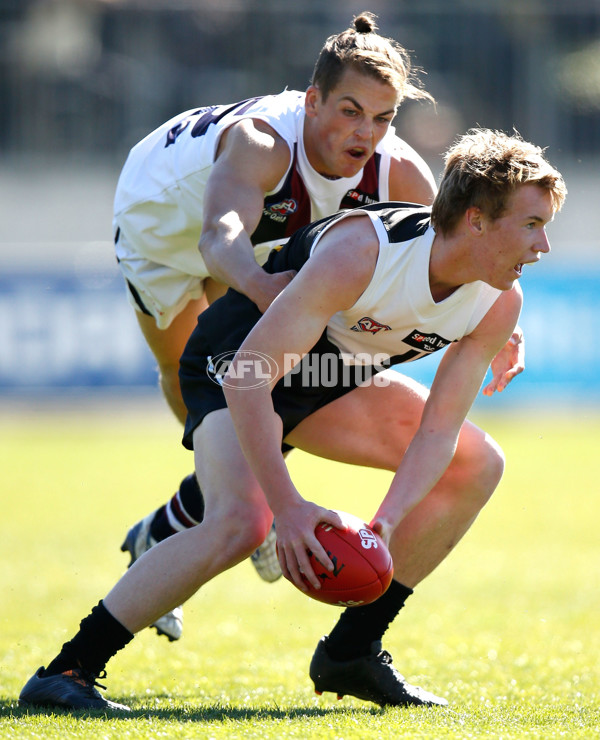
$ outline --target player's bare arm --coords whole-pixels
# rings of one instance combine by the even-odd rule
[[[302,571],[316,589],[319,581],[310,567],[307,550],[311,550],[325,565],[331,562],[314,535],[315,526],[323,520],[339,527],[341,522],[336,514],[304,500],[292,483],[281,452],[281,424],[273,409],[270,390],[283,374],[286,355],[302,356],[315,345],[333,314],[354,304],[367,287],[374,271],[378,252],[378,244],[373,227],[366,216],[353,216],[336,225],[324,236],[315,253],[285,292],[281,294],[250,333],[238,351],[237,359],[246,351],[260,351],[273,359],[280,370],[268,386],[247,388],[256,384],[251,373],[244,376],[243,380],[229,379],[224,387],[228,405],[242,449],[267,498],[276,520],[279,554],[283,572],[302,588]],[[232,370],[237,367],[234,359]]]
[[[216,160],[207,184],[204,205],[204,222],[199,248],[210,274],[214,279],[247,295],[263,311],[292,278],[290,273],[267,275],[255,261],[250,236],[257,226],[262,214],[265,194],[275,188],[288,169],[291,159],[289,147],[270,126],[260,121],[243,120],[228,129],[222,137]]]
[[[461,427],[478,393],[491,361],[508,340],[515,329],[522,303],[522,292],[516,283],[510,291],[502,293],[474,331],[448,347],[438,369],[425,407],[420,425],[403,458],[387,494],[372,521],[372,526],[388,542],[391,535],[402,519],[426,496],[439,480],[452,460]]]
[[[431,170],[423,158],[411,147],[405,142],[397,137],[393,159],[391,159],[389,180],[390,200],[428,205],[432,203],[437,189],[435,181]]]

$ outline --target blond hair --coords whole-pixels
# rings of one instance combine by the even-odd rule
[[[490,219],[498,219],[504,212],[510,198],[517,187],[524,184],[535,184],[547,190],[550,194],[554,211],[560,210],[567,192],[562,175],[547,161],[541,148],[523,140],[517,132],[512,135],[488,129],[471,129],[448,150],[445,156],[445,168],[437,195],[432,208],[432,224],[437,231],[444,234],[451,233],[467,209],[476,206]]]

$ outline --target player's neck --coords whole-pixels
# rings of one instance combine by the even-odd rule
[[[462,285],[476,279],[471,272],[467,241],[460,236],[452,236],[448,237],[441,234],[436,234],[431,249],[429,269],[429,277],[430,289],[433,299],[437,303],[446,299]]]

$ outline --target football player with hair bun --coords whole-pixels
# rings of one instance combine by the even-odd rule
[[[182,113],[159,127],[131,150],[116,187],[114,227],[117,256],[141,330],[157,361],[161,388],[175,416],[184,424],[187,416],[178,378],[180,356],[201,312],[230,286],[248,297],[262,313],[293,278],[294,270],[270,275],[261,268],[271,249],[282,245],[296,229],[341,210],[386,200],[431,204],[436,190],[432,173],[422,158],[396,134],[391,122],[404,99],[432,100],[412,68],[410,57],[398,42],[378,34],[375,15],[364,11],[344,32],[328,37],[318,57],[310,84],[305,92],[291,90],[230,104],[204,107]],[[130,565],[154,544],[203,521],[205,503],[194,473],[184,477],[173,497],[130,528],[120,549],[130,553]],[[485,392],[501,391],[524,367],[522,336],[518,328],[493,363],[493,378]],[[261,578],[271,582],[281,576],[275,550],[275,534],[273,529],[251,558]],[[153,622],[158,632],[175,641],[182,635],[182,608],[177,606]],[[359,438],[363,431],[357,423],[354,432]]]
[[[405,681],[382,646],[383,636],[419,583],[438,567],[469,529],[503,477],[504,455],[495,440],[466,418],[492,361],[513,334],[523,305],[519,280],[526,265],[533,265],[551,250],[545,230],[567,195],[564,181],[537,146],[494,130],[476,129],[462,136],[448,153],[439,192],[431,206],[395,202],[374,203],[328,216],[298,230],[281,249],[272,251],[263,269],[269,277],[295,272],[295,277],[263,314],[253,299],[234,288],[202,313],[181,357],[180,380],[187,416],[182,444],[194,451],[195,469],[207,505],[203,521],[162,541],[143,554],[87,617],[54,659],[30,678],[19,695],[21,704],[76,709],[127,710],[101,696],[95,687],[109,659],[158,617],[189,598],[208,581],[252,555],[276,522],[278,561],[284,575],[303,591],[320,588],[320,579],[311,564],[311,555],[331,573],[336,567],[315,534],[319,523],[345,529],[340,514],[303,497],[289,475],[281,445],[287,444],[323,458],[395,472],[390,486],[373,504],[370,526],[388,545],[395,569],[390,587],[375,602],[346,608],[329,634],[318,642],[308,671],[316,691],[349,695],[384,706],[444,706],[447,700]],[[443,350],[443,355],[430,390],[391,367]],[[206,620],[221,618],[205,611]]]

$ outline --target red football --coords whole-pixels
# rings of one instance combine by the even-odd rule
[[[316,530],[317,537],[335,566],[332,572],[327,571],[311,553],[310,560],[317,576],[321,579],[321,588],[317,591],[307,582],[308,588],[307,595],[321,602],[342,607],[363,605],[373,602],[385,592],[391,583],[393,572],[393,564],[391,556],[383,540],[359,518],[345,512],[337,511],[348,528],[344,531],[323,523],[319,524]]]

